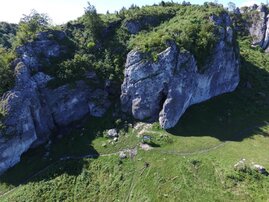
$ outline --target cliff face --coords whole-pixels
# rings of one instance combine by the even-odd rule
[[[235,90],[239,82],[239,57],[238,48],[234,40],[234,34],[231,25],[230,17],[225,14],[219,17],[213,16],[212,19],[220,28],[218,32],[218,41],[215,46],[213,53],[208,58],[203,72],[198,71],[195,59],[189,52],[180,52],[176,46],[172,45],[164,51],[159,54],[157,62],[145,61],[142,53],[134,50],[129,53],[127,58],[124,83],[122,85],[122,92],[121,97],[122,111],[131,113],[136,119],[143,120],[147,119],[154,120],[159,119],[160,124],[163,128],[167,129],[176,125],[180,118],[189,106],[209,99],[215,96]]]
[[[38,56],[42,55],[42,59],[48,62],[52,57],[56,58],[61,56],[61,54],[65,49],[55,41],[51,41],[47,36],[54,33],[41,33],[36,41],[27,44],[17,50],[21,56],[16,62],[17,64],[15,69],[16,81],[15,87],[11,90],[5,93],[0,100],[0,109],[6,113],[3,121],[5,128],[0,133],[0,174],[20,161],[20,156],[31,147],[40,145],[48,140],[52,130],[58,127],[70,124],[72,122],[80,119],[87,115],[96,116],[100,117],[105,113],[110,104],[108,98],[108,93],[101,89],[96,89],[88,85],[83,81],[78,81],[73,89],[67,85],[61,86],[55,89],[50,89],[46,87],[48,80],[54,79],[42,72],[32,75],[32,70],[39,71],[41,67],[41,63]],[[63,33],[56,32],[56,36],[60,34],[61,37],[65,37]]]
[[[253,45],[257,45],[259,46],[267,52],[269,52],[269,22],[268,20],[269,16],[269,12],[268,8],[264,5],[260,5],[259,8],[257,5],[256,7],[254,6],[250,8],[249,9],[246,13],[251,15],[250,16],[248,20],[252,21],[251,22],[249,28],[249,32],[252,37],[253,41]]]

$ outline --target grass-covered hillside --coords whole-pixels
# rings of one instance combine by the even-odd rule
[[[23,156],[22,162],[13,168],[1,177],[0,196],[1,201],[181,201],[264,201],[268,200],[269,178],[248,168],[254,163],[269,168],[269,159],[267,154],[269,142],[268,136],[269,132],[269,79],[269,61],[267,56],[257,48],[251,48],[248,39],[241,39],[240,43],[242,64],[241,71],[242,76],[240,85],[234,93],[220,96],[208,102],[191,107],[186,113],[176,127],[168,131],[161,130],[156,123],[151,126],[144,124],[134,127],[113,119],[109,112],[105,118],[97,119],[92,119],[84,123],[83,129],[73,129],[61,140],[55,138],[52,143],[29,152]],[[106,130],[116,126],[120,132],[119,140],[115,142],[103,136]],[[152,148],[148,151],[140,147],[141,138],[144,134],[151,137],[149,144]],[[245,168],[240,171],[234,170],[234,166],[240,159],[246,159]],[[125,159],[119,159],[119,151],[124,150],[129,157]],[[130,158],[128,152],[133,152]]]
[[[239,37],[241,61],[241,83],[235,92],[217,97],[211,100],[189,108],[175,128],[167,131],[161,129],[157,123],[152,124],[138,123],[131,119],[120,120],[118,114],[119,103],[113,103],[110,111],[102,118],[91,118],[74,123],[75,127],[62,128],[58,135],[45,145],[31,150],[22,156],[21,162],[0,177],[0,201],[111,201],[262,201],[267,201],[269,197],[269,177],[252,170],[253,164],[260,164],[269,170],[269,93],[269,57],[261,49],[252,47],[249,37]],[[112,79],[119,84],[122,82],[124,65],[127,52],[136,47],[154,57],[156,51],[160,51],[166,47],[166,40],[174,40],[180,47],[193,53],[197,60],[202,60],[209,53],[216,39],[214,33],[215,26],[208,20],[210,15],[226,12],[222,7],[211,3],[200,6],[186,6],[173,3],[162,3],[158,5],[139,8],[133,5],[131,9],[125,9],[113,14],[99,15],[93,6],[89,5],[84,16],[63,26],[52,27],[45,21],[41,25],[37,19],[45,19],[46,16],[35,13],[20,23],[13,47],[6,49],[0,55],[0,94],[12,87],[12,80],[7,79],[10,83],[4,84],[2,78],[12,78],[10,62],[14,56],[16,45],[25,43],[20,36],[28,37],[29,41],[35,40],[35,32],[51,29],[65,30],[72,48],[68,58],[56,61],[45,71],[57,78],[56,83],[51,83],[51,87],[81,79],[87,70],[95,70],[101,79]],[[137,36],[127,31],[126,23],[144,21]],[[120,138],[113,139],[106,137],[107,129],[116,128]],[[246,159],[242,169],[235,170],[234,165],[242,159]],[[32,32],[24,32],[32,27]],[[150,18],[154,24],[147,23]]]

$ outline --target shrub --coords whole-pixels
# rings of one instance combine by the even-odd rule
[[[169,21],[164,23],[150,32],[142,32],[132,39],[130,43],[130,48],[137,48],[143,52],[149,52],[153,55],[163,50],[167,47],[167,41],[171,40],[175,41],[178,46],[182,49],[190,51],[195,57],[200,68],[204,65],[205,60],[212,50],[216,41],[217,41],[217,37],[215,34],[216,27],[213,22],[208,19],[213,13],[216,15],[220,14],[225,11],[222,7],[214,6],[207,8],[203,6],[182,6],[177,13],[177,15]]]
[[[1,46],[5,48],[11,48],[13,41],[17,31],[17,25],[15,24],[11,24],[3,22],[0,22],[0,46]]]
[[[29,15],[24,15],[24,17],[20,20],[18,29],[17,33],[13,46],[16,47],[34,39],[37,33],[43,31],[47,30],[50,26],[50,23],[51,21],[48,15],[41,13],[41,14],[34,10],[33,9]]]
[[[11,68],[9,63],[15,58],[14,54],[10,51],[8,51],[2,48],[0,48],[0,96],[5,92],[11,88],[13,84],[14,80],[14,77],[13,72]]]

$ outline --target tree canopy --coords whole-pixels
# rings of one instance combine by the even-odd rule
[[[50,27],[51,25],[51,20],[47,14],[39,13],[36,11],[34,10],[33,9],[29,15],[26,15],[24,14],[20,21],[15,43],[16,46],[22,44],[23,44],[28,41],[33,40],[35,36],[38,32],[44,31]]]

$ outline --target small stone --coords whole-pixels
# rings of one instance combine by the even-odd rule
[[[246,169],[246,159],[242,159],[234,165],[234,169],[237,171],[242,171]]]
[[[107,131],[107,137],[112,138],[118,137],[118,134],[116,129],[111,129]]]
[[[108,144],[104,143],[103,142],[102,147],[107,147],[107,145]]]
[[[113,142],[117,142],[118,140],[118,138],[116,136],[113,140],[115,141]]]
[[[120,152],[119,157],[121,158],[119,159],[123,159],[127,158],[127,156],[124,152]]]
[[[263,167],[263,166],[257,164],[253,165],[253,169],[260,173],[261,174],[268,176],[269,174],[267,170]]]

